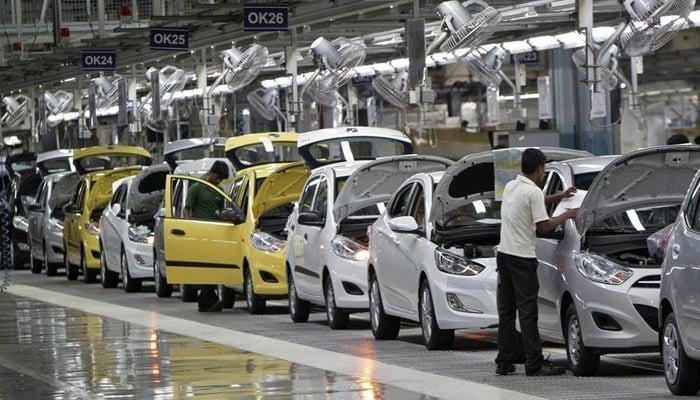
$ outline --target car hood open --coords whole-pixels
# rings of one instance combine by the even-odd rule
[[[72,159],[73,153],[73,149],[60,149],[39,153],[37,156],[37,166],[43,177],[52,174],[74,171],[74,167]]]
[[[131,167],[101,172],[94,172],[91,178],[93,182],[91,186],[90,192],[86,202],[88,209],[91,210],[106,203],[111,198],[112,194],[113,183],[120,179],[136,175],[142,171],[142,167]]]
[[[99,170],[106,170],[118,167],[128,167],[125,165],[113,165],[111,159],[119,157],[134,157],[133,163],[127,166],[145,166],[152,164],[152,159],[150,154],[146,149],[136,146],[96,146],[92,147],[75,150],[73,156],[73,161],[77,172],[82,175],[91,172]],[[90,166],[90,162],[94,162],[95,166]]]
[[[296,162],[281,166],[266,178],[257,190],[252,208],[255,216],[258,217],[273,209],[286,204],[289,204],[299,199],[302,190],[309,175],[309,171],[303,162]]]
[[[298,161],[300,160],[297,148],[297,144],[298,134],[293,132],[272,132],[268,133],[261,133],[249,134],[228,138],[225,144],[225,152],[226,156],[232,163],[236,171],[240,171],[244,169],[260,165],[276,163],[284,163]]]
[[[75,188],[81,180],[80,175],[74,172],[68,172],[62,174],[60,178],[54,183],[49,201],[49,206],[53,209],[61,207],[69,202],[73,196]]]
[[[487,151],[466,156],[458,161],[447,170],[437,186],[434,195],[433,207],[430,211],[430,221],[441,225],[441,218],[451,211],[481,199],[491,199],[495,198],[494,151]],[[552,147],[541,147],[540,149],[547,158],[548,162],[561,161],[577,158],[590,157],[593,155],[585,151]]]
[[[5,166],[11,177],[16,175],[15,174],[25,177],[36,174],[36,165],[37,155],[34,153],[22,153],[9,156],[5,161]]]
[[[584,233],[615,213],[626,210],[665,205],[681,204],[695,174],[700,167],[700,146],[688,145],[677,145],[673,146],[661,146],[635,151],[619,157],[600,172],[591,185],[579,211],[577,225],[579,232]]]
[[[170,167],[173,172],[179,164],[185,162],[203,158],[216,158],[223,157],[226,138],[222,137],[214,137],[210,138],[199,138],[183,139],[170,142],[165,145],[163,153],[164,160]],[[201,155],[196,156],[192,150],[201,150]]]
[[[393,194],[405,180],[418,173],[427,173],[439,171],[443,171],[453,164],[451,160],[437,156],[404,155],[392,157],[382,158],[362,165],[350,175],[338,194],[333,207],[333,213],[336,221],[341,221],[355,212],[369,206],[382,202],[388,201]]]
[[[131,188],[127,202],[134,213],[141,213],[151,211],[155,212],[162,199],[165,188],[166,178],[170,171],[169,166],[162,164],[149,167],[145,169],[135,176],[131,184]]]

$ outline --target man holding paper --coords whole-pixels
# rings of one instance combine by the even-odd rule
[[[559,375],[566,371],[551,364],[542,358],[542,347],[538,329],[538,309],[537,302],[539,287],[537,272],[538,261],[535,254],[536,233],[549,233],[565,221],[576,217],[578,209],[568,209],[558,216],[549,218],[546,207],[547,204],[574,196],[577,190],[573,187],[555,195],[545,196],[541,188],[544,186],[546,156],[540,150],[531,148],[522,152],[521,175],[506,184],[503,194],[501,209],[501,241],[498,247],[497,262],[499,278],[497,295],[499,316],[498,343],[499,352],[496,359],[498,375],[506,375],[515,371],[514,363],[522,362],[524,351],[526,372],[527,376]],[[515,328],[516,312],[519,317],[522,339],[521,341]]]

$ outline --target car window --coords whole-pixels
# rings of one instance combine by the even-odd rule
[[[83,207],[83,200],[85,191],[86,181],[82,179],[78,186],[71,201],[72,204],[77,205],[82,211]]]
[[[322,177],[318,186],[313,206],[313,211],[317,212],[320,217],[321,221],[325,221],[327,213],[328,197],[328,183],[326,178]]]
[[[313,211],[313,201],[317,186],[320,180],[320,177],[316,177],[309,181],[303,191],[300,199],[299,208],[300,213]]]
[[[45,181],[41,183],[36,196],[36,204],[37,204],[43,207],[45,204],[47,192],[47,181]]]
[[[408,216],[411,202],[410,203],[411,198],[410,195],[414,185],[407,185],[398,192],[393,201],[390,209],[389,216],[392,218],[403,216]]]
[[[686,222],[690,228],[696,231],[700,231],[700,181],[698,181],[695,188],[686,210]]]
[[[552,171],[547,179],[547,183],[545,187],[545,196],[556,194],[564,190],[563,180],[561,176],[558,172]],[[548,205],[547,208],[549,216],[552,216],[558,205],[560,201],[554,201]]]
[[[189,216],[185,211],[188,201],[188,196],[194,185],[199,185],[199,195],[203,197],[198,200],[203,202],[202,205],[214,211],[231,206],[225,196],[208,185],[185,178],[173,178],[173,192],[171,200],[172,214],[174,218],[197,220],[215,220],[214,216],[205,217],[199,216],[194,212]]]
[[[425,232],[425,196],[423,186],[417,183],[415,193],[413,197],[411,215],[415,220],[421,232]]]
[[[245,176],[238,176],[234,181],[231,187],[230,194],[231,200],[232,198],[235,202],[236,201],[241,192],[242,187],[244,180]]]
[[[245,177],[239,194],[237,199],[233,199],[237,206],[238,205],[244,216],[247,216],[249,200],[250,196],[249,194],[250,190],[250,185],[249,178]]]

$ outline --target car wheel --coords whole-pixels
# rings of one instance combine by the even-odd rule
[[[430,288],[426,279],[421,283],[420,294],[420,321],[425,344],[428,350],[452,349],[454,341],[454,330],[448,330],[440,329],[437,323]]]
[[[167,298],[172,295],[173,287],[172,285],[168,284],[166,277],[161,274],[158,256],[157,257],[158,252],[154,250],[154,276],[155,288],[157,296],[161,298]]]
[[[674,314],[670,313],[666,318],[663,326],[662,349],[662,357],[664,365],[665,377],[666,383],[671,392],[675,395],[696,395],[700,389],[700,362],[690,359],[685,352],[680,335],[680,331]]]
[[[577,315],[575,306],[572,302],[568,307],[566,315],[566,338],[567,356],[569,364],[569,368],[575,376],[591,376],[596,374],[598,370],[600,362],[600,355],[594,353],[593,350],[585,346],[582,339],[580,320]]]
[[[181,297],[183,302],[194,302],[198,300],[198,292],[196,287],[191,285],[181,284],[180,287]]]
[[[375,339],[382,340],[392,340],[397,338],[400,328],[400,319],[394,316],[389,316],[384,312],[379,283],[375,274],[371,274],[369,282],[369,295],[370,315],[371,329]]]
[[[349,314],[338,308],[336,304],[333,285],[330,277],[327,277],[324,281],[325,305],[327,319],[331,329],[335,330],[346,329],[349,323]]]
[[[82,268],[84,282],[87,284],[94,283],[97,281],[97,272],[92,270],[87,267],[87,259],[86,254],[84,248],[81,252],[81,270]]]
[[[30,268],[32,273],[35,274],[40,274],[42,271],[42,262],[35,258],[31,252],[30,253]]]
[[[290,316],[293,322],[299,323],[308,321],[310,310],[310,302],[300,299],[297,292],[296,287],[291,271],[288,275],[288,299]]]
[[[122,249],[121,257],[121,261],[120,265],[121,269],[122,284],[124,291],[128,293],[137,292],[141,291],[142,284],[141,280],[135,279],[130,276],[129,268],[128,263],[125,252]]]
[[[58,267],[55,263],[51,263],[49,260],[48,254],[45,243],[43,246],[43,253],[44,265],[46,269],[46,275],[50,277],[51,276],[56,276],[58,272],[58,270],[57,272]]]
[[[247,307],[250,314],[262,314],[265,312],[266,304],[266,299],[263,298],[255,293],[251,275],[250,270],[246,267],[244,274],[244,289],[246,297]]]
[[[67,254],[67,245],[64,245],[64,264],[66,272],[66,276],[68,280],[77,280],[79,273],[79,267],[74,265],[70,263],[69,258]]]
[[[100,269],[101,283],[103,288],[114,288],[118,285],[119,279],[119,275],[116,273],[108,269],[107,264],[106,257],[104,249],[101,249],[100,265]]]
[[[218,285],[219,300],[223,308],[229,309],[234,307],[235,303],[235,290],[224,285]]]

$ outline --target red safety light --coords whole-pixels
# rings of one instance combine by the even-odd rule
[[[13,51],[21,51],[22,49],[22,43],[20,42],[14,42],[13,41],[12,46]]]
[[[123,6],[122,4],[120,11],[120,15],[124,17],[132,16],[132,9],[130,4],[124,4]]]
[[[63,37],[70,37],[70,28],[66,27],[62,27],[61,29],[60,27],[60,36]]]

